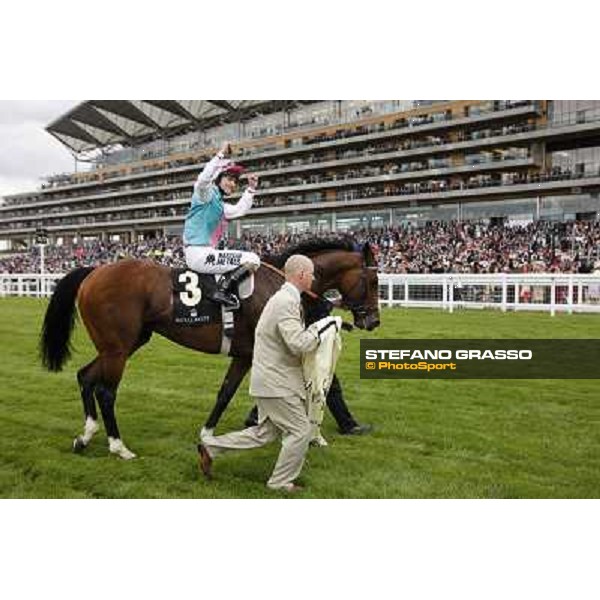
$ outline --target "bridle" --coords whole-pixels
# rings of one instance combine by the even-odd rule
[[[360,289],[359,300],[346,299],[342,301],[342,307],[344,307],[351,311],[355,318],[366,318],[368,315],[368,310],[366,304],[368,297],[367,274],[368,271],[373,270],[377,271],[377,266],[370,266],[366,265],[363,258],[363,264],[362,262],[360,279],[357,287]]]
[[[366,304],[368,297],[367,272],[373,270],[377,271],[378,266],[368,266],[363,258],[361,269],[361,274],[359,282],[361,289],[362,297],[360,300],[342,299],[341,307],[345,308],[351,312],[357,318],[366,318],[368,315],[368,310]],[[266,262],[261,262],[261,266],[264,266],[283,277],[285,280],[285,275],[282,270]],[[314,300],[320,300],[322,297],[308,289],[306,294]]]

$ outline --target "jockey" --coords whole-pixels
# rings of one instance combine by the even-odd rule
[[[223,203],[223,197],[232,195],[237,190],[239,177],[245,169],[226,158],[231,152],[230,144],[225,142],[217,155],[206,164],[196,181],[190,207],[185,221],[183,239],[185,247],[185,258],[188,267],[199,272],[215,274],[223,274],[211,298],[223,304],[229,309],[239,308],[239,301],[232,289],[237,283],[260,266],[260,258],[254,252],[215,249],[223,232],[226,231],[227,221],[244,216],[251,208],[258,183],[258,176],[248,175],[248,186],[236,204]]]

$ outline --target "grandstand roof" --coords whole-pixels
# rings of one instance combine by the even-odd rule
[[[127,146],[134,146],[158,138],[170,137],[193,130],[203,130],[220,124],[247,120],[257,116],[271,113],[302,104],[308,104],[315,101],[263,100],[90,100],[81,103],[48,125],[45,130],[55,137],[63,144],[76,153],[97,149],[116,144]]]

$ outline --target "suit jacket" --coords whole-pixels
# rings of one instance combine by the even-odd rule
[[[250,394],[254,396],[267,397],[278,397],[296,395],[305,398],[306,392],[302,364],[302,355],[307,352],[316,348],[319,344],[319,334],[315,326],[305,329],[300,306],[300,294],[293,284],[287,282],[267,302],[256,327],[254,353],[250,384]]]

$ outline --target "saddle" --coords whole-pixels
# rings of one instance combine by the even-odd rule
[[[224,309],[221,304],[210,299],[217,286],[218,279],[222,276],[197,272],[187,268],[183,269],[172,269],[172,289],[173,321],[177,325],[196,326],[211,324],[233,324],[233,316],[232,311]],[[240,299],[246,299],[252,295],[254,287],[254,279],[253,274],[249,274],[244,280],[239,283],[237,292]]]

